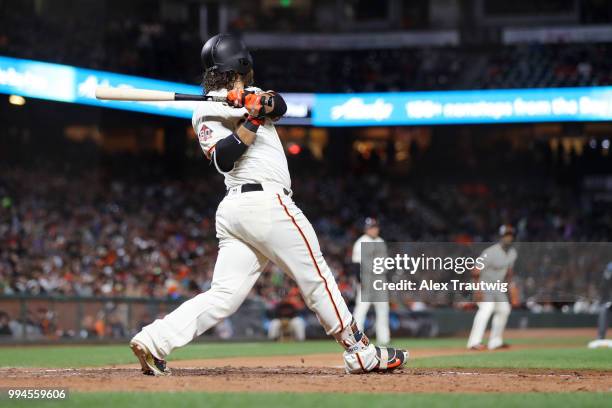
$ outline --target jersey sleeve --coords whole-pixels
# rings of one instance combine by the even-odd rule
[[[216,121],[204,121],[199,123],[195,129],[199,143],[205,155],[209,159],[211,159],[216,143],[220,140],[232,134],[232,131],[226,127],[220,122]]]
[[[488,248],[484,250],[479,257],[483,265],[484,265],[482,269],[480,270],[486,269],[488,265],[490,262],[490,252],[489,248]]]
[[[192,119],[192,125],[201,147],[205,155],[208,159],[212,159],[212,155],[215,146],[218,141],[230,135],[234,130],[227,128],[227,116],[231,109],[224,109],[219,103],[209,102],[205,102],[194,111]]]
[[[361,240],[357,240],[353,246],[352,255],[352,262],[355,263],[361,263]]]

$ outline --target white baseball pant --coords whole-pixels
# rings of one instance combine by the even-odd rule
[[[277,265],[295,280],[308,307],[313,310],[328,335],[337,334],[351,324],[352,317],[338,288],[333,275],[322,255],[317,237],[311,224],[289,196],[284,194],[282,187],[274,183],[264,184],[264,191],[242,193],[236,188],[232,189],[219,205],[216,216],[216,229],[219,242],[219,251],[213,274],[211,289],[183,303],[173,312],[145,327],[135,338],[145,344],[157,358],[164,358],[175,348],[183,346],[236,311],[250,291],[269,260]]]
[[[511,311],[511,305],[506,301],[498,302],[478,302],[478,310],[475,316],[469,339],[467,345],[468,348],[481,344],[489,320],[492,314],[491,332],[488,344],[488,349],[493,349],[499,347],[503,344],[503,333],[509,316]]]
[[[353,315],[359,329],[363,331],[365,330],[365,322],[367,314],[371,306],[374,306],[376,316],[375,327],[377,344],[382,345],[386,345],[390,343],[389,314],[389,302],[370,302],[362,301],[361,296],[361,292],[360,288],[357,292],[356,300]]]

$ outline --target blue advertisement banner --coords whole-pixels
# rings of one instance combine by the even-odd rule
[[[583,87],[579,88],[559,88],[455,91],[342,94],[313,94],[283,93],[289,109],[281,124],[312,124],[316,126],[372,126],[405,125],[473,124],[525,122],[612,121],[612,87]],[[36,98],[141,112],[183,118],[190,118],[196,102],[173,102],[99,101],[94,95],[97,86],[140,88],[188,93],[201,93],[199,86],[165,81],[49,63],[0,56],[0,93],[13,94]]]
[[[398,125],[475,124],[524,122],[603,121],[612,120],[612,87],[584,87],[582,88],[558,88],[456,91],[337,94],[316,94],[313,111],[313,126],[373,126]]]

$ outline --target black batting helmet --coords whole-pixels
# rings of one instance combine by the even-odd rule
[[[206,70],[215,70],[219,72],[235,71],[240,74],[247,74],[252,68],[253,63],[252,58],[245,44],[236,36],[229,34],[219,34],[210,38],[204,45],[201,51],[201,59]]]

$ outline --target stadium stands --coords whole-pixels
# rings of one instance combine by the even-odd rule
[[[256,82],[265,88],[288,92],[364,92],[387,91],[588,86],[612,84],[612,46],[606,43],[596,44],[535,44],[500,46],[496,45],[463,47],[383,49],[340,51],[308,50],[254,50]],[[0,54],[67,64],[190,83],[198,83],[201,76],[199,52],[202,43],[196,28],[186,29],[180,24],[140,21],[128,18],[119,18],[108,21],[69,20],[9,14],[0,18]],[[53,38],[55,41],[41,43],[39,38]],[[66,33],[80,32],[76,39]]]
[[[156,179],[156,167],[138,157],[112,157],[107,164],[72,163],[72,171],[59,171],[59,164],[49,171],[50,160],[41,167],[12,166],[3,169],[0,178],[0,293],[59,294],[89,296],[147,296],[174,298],[192,295],[206,289],[210,283],[217,247],[214,228],[214,211],[224,191],[221,179],[210,168],[206,175],[190,175],[186,180]],[[446,241],[463,240],[484,241],[494,239],[497,226],[505,221],[515,223],[521,241],[601,241],[612,235],[612,223],[603,205],[591,200],[588,195],[574,196],[576,186],[568,179],[560,183],[554,177],[564,177],[568,170],[609,162],[609,156],[595,152],[572,163],[553,157],[550,162],[540,162],[536,153],[512,154],[504,162],[504,168],[527,169],[541,175],[526,181],[522,173],[506,176],[499,166],[500,158],[481,150],[482,156],[496,159],[479,163],[479,176],[465,176],[454,181],[432,169],[431,163],[447,162],[446,170],[467,165],[471,157],[457,157],[454,163],[447,158],[445,148],[439,147],[426,152],[415,164],[414,174],[427,173],[428,177],[395,178],[380,171],[364,170],[354,176],[329,174],[323,165],[321,171],[313,173],[307,163],[293,163],[295,198],[309,217],[319,236],[323,250],[333,270],[350,286],[349,265],[351,244],[360,232],[359,226],[364,216],[374,214],[381,219],[384,237],[392,241]],[[290,282],[280,275],[262,280],[257,289],[260,295],[277,293],[264,288],[269,284],[289,287]],[[543,175],[551,168],[556,170],[548,176]]]

